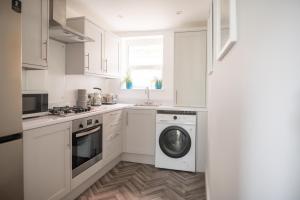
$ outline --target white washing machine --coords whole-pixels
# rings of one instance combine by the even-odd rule
[[[160,168],[179,170],[186,171],[195,172],[195,159],[196,127],[197,118],[196,112],[190,111],[184,111],[158,110],[156,117],[156,142],[155,163],[155,167]]]

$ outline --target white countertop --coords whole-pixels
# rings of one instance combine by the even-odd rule
[[[50,125],[67,122],[77,119],[92,116],[97,114],[101,114],[118,110],[127,108],[130,109],[136,109],[169,110],[178,110],[182,111],[183,110],[187,111],[206,112],[207,108],[188,107],[166,106],[163,105],[159,106],[136,106],[132,104],[115,104],[113,105],[104,105],[97,107],[92,107],[92,110],[88,112],[77,114],[71,114],[64,117],[65,116],[46,115],[48,116],[39,117],[35,118],[31,118],[23,120],[23,129],[24,131],[36,128],[38,128]]]

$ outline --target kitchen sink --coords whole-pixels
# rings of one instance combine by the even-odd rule
[[[151,106],[155,107],[160,106],[159,104],[151,103],[142,103],[138,104],[135,104],[135,106]]]

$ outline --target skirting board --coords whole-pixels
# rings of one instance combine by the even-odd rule
[[[155,163],[155,159],[154,155],[137,154],[129,153],[123,153],[121,156],[121,160],[124,161],[139,163],[154,165]]]
[[[210,193],[209,180],[207,170],[205,172],[205,181],[206,195],[206,200],[210,200]]]
[[[121,156],[118,157],[106,165],[94,175],[83,183],[74,189],[67,195],[62,199],[66,200],[73,200],[75,199],[87,189],[99,179],[104,175],[118,164],[121,160]]]

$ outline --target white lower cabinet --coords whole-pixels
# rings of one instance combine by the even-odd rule
[[[123,142],[124,147],[123,149],[125,153],[141,154],[148,155],[155,155],[155,129],[156,127],[155,122],[156,110],[140,109],[128,109],[127,113],[126,130],[126,134],[124,138],[124,144]]]
[[[70,191],[71,169],[71,160],[70,135],[71,127],[70,123],[63,123],[30,130],[24,132],[24,190],[25,200],[56,200],[60,199]]]
[[[109,163],[111,161],[120,155],[121,155],[122,151],[122,136],[123,114],[122,109],[118,111],[111,112],[103,115],[103,160],[105,164]]]

